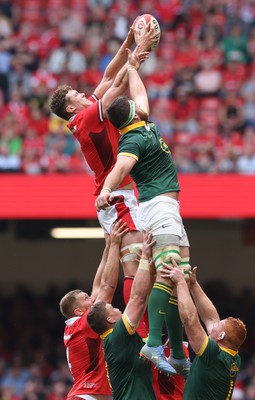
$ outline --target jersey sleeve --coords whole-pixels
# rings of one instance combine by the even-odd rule
[[[132,157],[136,159],[138,161],[141,155],[142,148],[139,135],[136,136],[138,137],[133,137],[135,136],[128,133],[120,140],[119,145],[118,152],[118,156],[120,155]]]
[[[220,347],[218,345],[215,341],[211,339],[207,336],[201,348],[197,354],[197,355],[205,365],[210,365],[212,361],[212,360],[216,358],[220,351]]]

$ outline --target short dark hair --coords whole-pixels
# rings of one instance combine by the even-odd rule
[[[87,315],[87,320],[88,324],[96,333],[100,335],[107,331],[108,327],[107,317],[106,302],[102,301],[95,303],[90,309],[89,313]]]
[[[79,294],[83,291],[79,289],[76,289],[69,292],[65,295],[63,297],[60,301],[60,310],[63,316],[69,319],[70,318],[74,316],[74,310],[77,306],[77,302],[76,304],[77,298],[77,294]]]
[[[106,112],[107,112],[107,116],[111,123],[118,129],[127,121],[129,116],[130,110],[129,100],[128,97],[124,96],[120,96],[113,100],[113,101],[107,109]]]
[[[65,120],[69,120],[71,114],[66,111],[67,102],[66,97],[66,96],[69,91],[72,90],[72,87],[68,85],[61,85],[54,91],[52,96],[50,100],[49,107],[51,111],[61,118]]]

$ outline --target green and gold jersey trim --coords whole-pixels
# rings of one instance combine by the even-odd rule
[[[130,131],[131,130],[135,129],[139,127],[145,126],[146,124],[146,122],[144,121],[140,121],[134,124],[129,125],[126,127],[120,130],[119,129],[120,135],[122,135]]]
[[[125,326],[129,334],[132,335],[135,333],[135,328],[131,325],[129,320],[127,316],[126,317],[125,312],[122,316],[122,319]]]
[[[112,334],[113,328],[112,328],[108,330],[101,335],[100,336],[100,337],[103,341],[111,332]]]
[[[121,152],[123,153],[119,153],[118,156],[118,157],[121,156],[126,156],[131,157],[138,161],[138,157],[135,155],[131,153],[125,152]]]
[[[221,350],[225,351],[226,352],[232,356],[236,356],[238,353],[238,351],[235,351],[231,349],[225,347],[219,346]]]
[[[207,346],[209,341],[209,337],[207,335],[202,345],[197,354],[197,356],[201,357],[205,350]]]

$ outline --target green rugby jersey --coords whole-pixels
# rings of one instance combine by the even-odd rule
[[[131,170],[130,174],[136,184],[138,190],[139,196],[138,198],[140,202],[148,201],[156,196],[167,192],[180,191],[176,167],[173,161],[170,150],[159,133],[155,124],[151,123],[146,125],[144,121],[142,121],[135,124],[130,125],[120,131],[121,135],[119,143],[118,155],[123,155],[130,156],[136,159],[138,161]]]
[[[113,400],[139,400],[143,399],[150,400],[157,400],[152,385],[152,374],[151,365],[139,358],[139,353],[143,345],[143,343],[140,337],[130,326],[124,314],[121,319],[116,324],[114,328],[104,333],[101,337],[103,340],[103,346],[108,376],[113,395]]]
[[[183,400],[230,400],[232,395],[238,371],[239,371],[241,360],[237,352],[229,349],[219,347],[215,341],[207,337],[206,340],[198,354],[194,360],[184,390]]]

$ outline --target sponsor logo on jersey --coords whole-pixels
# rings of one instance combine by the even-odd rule
[[[64,335],[64,340],[69,340],[72,336],[72,334],[68,335]]]

